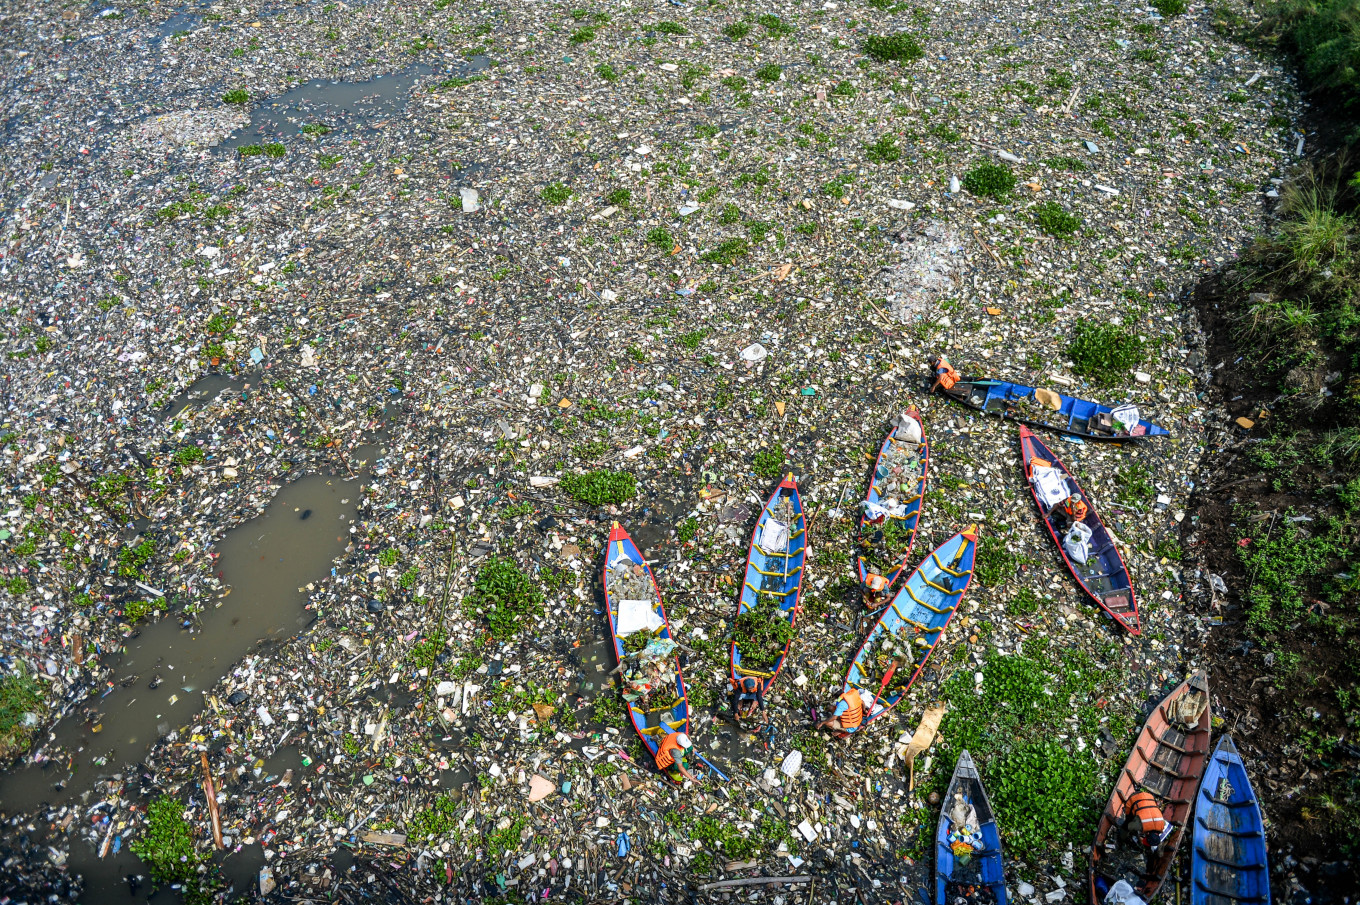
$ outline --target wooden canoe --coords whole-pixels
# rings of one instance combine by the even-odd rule
[[[1199,671],[1178,686],[1160,702],[1141,728],[1130,756],[1115,783],[1114,789],[1101,817],[1090,856],[1089,881],[1090,902],[1101,905],[1104,891],[1121,879],[1128,879],[1135,892],[1148,903],[1155,897],[1174,862],[1180,845],[1187,832],[1196,791],[1209,759],[1210,712],[1207,674]],[[1156,855],[1148,859],[1116,824],[1123,819],[1127,800],[1142,790],[1153,795],[1171,829]],[[1178,721],[1187,709],[1191,714],[1198,708],[1198,715],[1190,726]]]
[[[935,905],[950,905],[961,898],[971,901],[980,901],[976,893],[970,895],[958,887],[991,887],[994,905],[1008,905],[1003,871],[1004,863],[998,827],[982,782],[969,752],[965,749],[960,755],[942,805],[936,838]],[[964,860],[955,856],[949,837],[957,826],[951,816],[959,806],[964,810],[971,806],[976,815],[975,834],[980,834],[981,846]]]
[[[884,608],[850,663],[841,693],[858,689],[865,700],[865,715],[861,728],[888,711],[898,703],[917,679],[961,602],[972,580],[979,526],[971,525],[934,550],[912,571],[888,605]],[[906,683],[891,682],[891,688],[885,686],[887,671],[876,667],[874,655],[887,636],[911,647],[914,657],[905,668],[911,671]]]
[[[882,571],[890,590],[905,568],[916,537],[926,488],[929,463],[929,442],[919,410],[911,406],[900,417],[916,422],[920,429],[921,443],[897,439],[902,430],[900,426],[892,427],[883,440],[870,480],[859,517],[859,541],[862,551],[857,557],[858,574],[862,587],[867,580],[870,566],[863,553],[870,537],[883,523],[875,524],[868,516],[868,509],[887,499],[894,499],[906,509],[902,515],[884,515],[884,519],[893,521],[899,529],[899,539],[892,549],[879,551],[885,567]],[[898,490],[889,490],[890,483],[900,485]]]
[[[1270,905],[1270,889],[1268,863],[1263,818],[1244,764],[1230,737],[1224,736],[1217,744],[1205,771],[1196,802],[1191,863],[1191,905]]]
[[[1035,428],[1054,431],[1093,440],[1136,440],[1171,435],[1168,430],[1141,418],[1127,429],[1120,427],[1105,428],[1102,423],[1120,406],[1099,403],[1050,391],[1060,404],[1056,411],[1035,399],[1035,388],[996,379],[962,379],[950,391],[941,388],[937,391],[959,403],[987,414],[992,414]]]
[[[800,495],[793,476],[790,472],[767,501],[758,520],[750,542],[744,580],[738,599],[737,616],[754,608],[761,593],[778,599],[779,611],[792,627],[796,625],[803,584],[806,555],[806,524]],[[734,642],[729,650],[729,674],[734,683],[745,677],[755,677],[761,681],[764,693],[768,693],[786,660],[792,642],[790,639],[774,663],[761,663],[749,656],[744,657],[739,645]],[[762,541],[769,543],[766,528],[775,528],[771,533],[782,535],[782,546],[763,546]],[[781,533],[772,522],[782,525],[785,530]]]
[[[1019,431],[1021,460],[1026,478],[1045,525],[1067,567],[1086,593],[1124,629],[1135,636],[1141,633],[1136,597],[1127,568],[1096,510],[1095,503],[1055,454],[1026,427],[1020,426]],[[1035,459],[1047,461],[1060,473],[1069,493],[1080,492],[1089,510],[1084,522],[1091,532],[1089,543],[1092,553],[1085,563],[1076,562],[1063,547],[1062,537],[1066,530],[1061,524],[1061,503],[1046,505],[1035,482]]]
[[[657,636],[662,639],[673,639],[655,577],[638,548],[623,528],[615,521],[609,535],[603,569],[603,582],[610,628],[616,656],[621,664],[625,656],[623,637],[619,633],[620,607],[624,598],[620,590],[619,569],[627,569],[636,579],[645,576],[645,582],[635,581],[635,585],[649,589],[650,595],[647,599],[659,621]],[[685,686],[677,655],[675,659],[675,677],[673,695],[664,695],[663,706],[645,710],[625,699],[625,705],[634,728],[647,748],[654,756],[664,736],[673,732],[689,732],[689,712]],[[638,576],[635,570],[640,567],[643,576]]]

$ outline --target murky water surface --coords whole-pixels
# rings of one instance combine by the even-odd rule
[[[231,593],[207,599],[200,622],[189,631],[181,618],[169,617],[147,627],[129,641],[114,668],[115,685],[101,697],[94,695],[56,727],[56,743],[75,756],[26,767],[0,778],[0,806],[6,811],[33,811],[43,804],[58,805],[76,801],[100,777],[122,772],[124,765],[143,761],[156,739],[191,726],[204,704],[202,690],[212,686],[260,641],[289,639],[313,620],[299,588],[326,575],[345,546],[361,488],[360,481],[312,474],[283,488],[264,514],[228,532],[218,546],[218,568]],[[72,841],[71,869],[86,876],[86,903],[133,901],[124,876],[145,872],[124,845],[120,853],[101,860],[84,840]],[[252,861],[243,850],[233,861]],[[239,863],[231,865],[234,874],[241,872]],[[135,901],[145,901],[145,888]]]
[[[412,87],[433,74],[440,78],[466,78],[489,67],[491,58],[477,55],[467,62],[438,72],[427,64],[414,64],[398,72],[363,81],[342,81],[312,80],[252,107],[250,122],[218,145],[219,149],[230,151],[246,146],[293,139],[300,135],[304,126],[322,125],[335,132],[353,133],[382,127],[387,121],[404,113]]]

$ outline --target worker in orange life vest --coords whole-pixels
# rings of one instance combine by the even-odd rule
[[[839,737],[844,738],[858,729],[864,718],[864,704],[858,690],[852,688],[839,697],[836,708],[831,717],[817,724],[817,728],[823,728],[836,731]]]
[[[1062,505],[1062,513],[1069,521],[1069,525],[1084,521],[1090,511],[1080,493],[1072,493]]]
[[[1167,822],[1154,797],[1146,791],[1139,791],[1126,801],[1124,817],[1126,830],[1135,842],[1152,854],[1158,851],[1167,827]]]
[[[658,768],[674,782],[679,783],[684,777],[696,783],[700,780],[686,768],[685,759],[692,747],[692,743],[687,734],[682,732],[667,734],[658,747],[655,757]]]
[[[937,387],[949,392],[961,379],[960,375],[950,364],[946,356],[939,356],[933,363],[936,379],[932,387],[933,392]]]

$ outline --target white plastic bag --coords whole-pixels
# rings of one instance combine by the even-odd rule
[[[1140,419],[1140,412],[1136,406],[1130,404],[1126,404],[1114,408],[1111,412],[1111,416],[1114,420],[1122,423],[1126,429],[1131,429],[1139,423]]]
[[[620,601],[615,633],[621,637],[627,636],[639,631],[653,631],[665,623],[655,611],[656,602],[651,600],[633,600],[625,599]]]
[[[1055,468],[1038,466],[1033,469],[1032,476],[1032,482],[1040,498],[1046,506],[1051,508],[1066,499],[1069,495],[1067,484],[1061,471]]]
[[[1131,885],[1125,880],[1121,879],[1114,884],[1107,893],[1105,899],[1105,905],[1146,905],[1145,900],[1138,896]]]
[[[1080,564],[1085,564],[1090,556],[1089,540],[1092,535],[1091,529],[1083,523],[1075,522],[1064,537],[1063,548],[1071,559]]]
[[[770,517],[764,524],[761,534],[759,545],[766,553],[782,555],[788,551],[789,545],[789,532],[788,525]]]
[[[894,438],[901,442],[917,444],[921,443],[922,435],[920,424],[915,419],[905,415],[899,417],[898,425],[894,431]]]

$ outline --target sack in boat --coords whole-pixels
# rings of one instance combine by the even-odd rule
[[[1035,389],[1034,397],[1039,403],[1054,411],[1060,410],[1062,404],[1061,395],[1053,391],[1043,388]]]
[[[1069,557],[1074,561],[1081,564],[1085,564],[1089,558],[1090,554],[1089,541],[1092,535],[1091,529],[1083,523],[1075,522],[1064,537],[1063,547]]]
[[[922,433],[920,425],[914,418],[908,416],[904,413],[895,420],[894,438],[901,442],[919,444],[922,439]]]
[[[1047,467],[1034,467],[1032,474],[1032,482],[1039,497],[1046,507],[1052,508],[1064,500],[1070,495],[1065,478],[1059,469]]]
[[[783,555],[788,552],[789,540],[789,532],[788,525],[775,519],[771,518],[766,521],[762,530],[759,545],[766,553]]]

